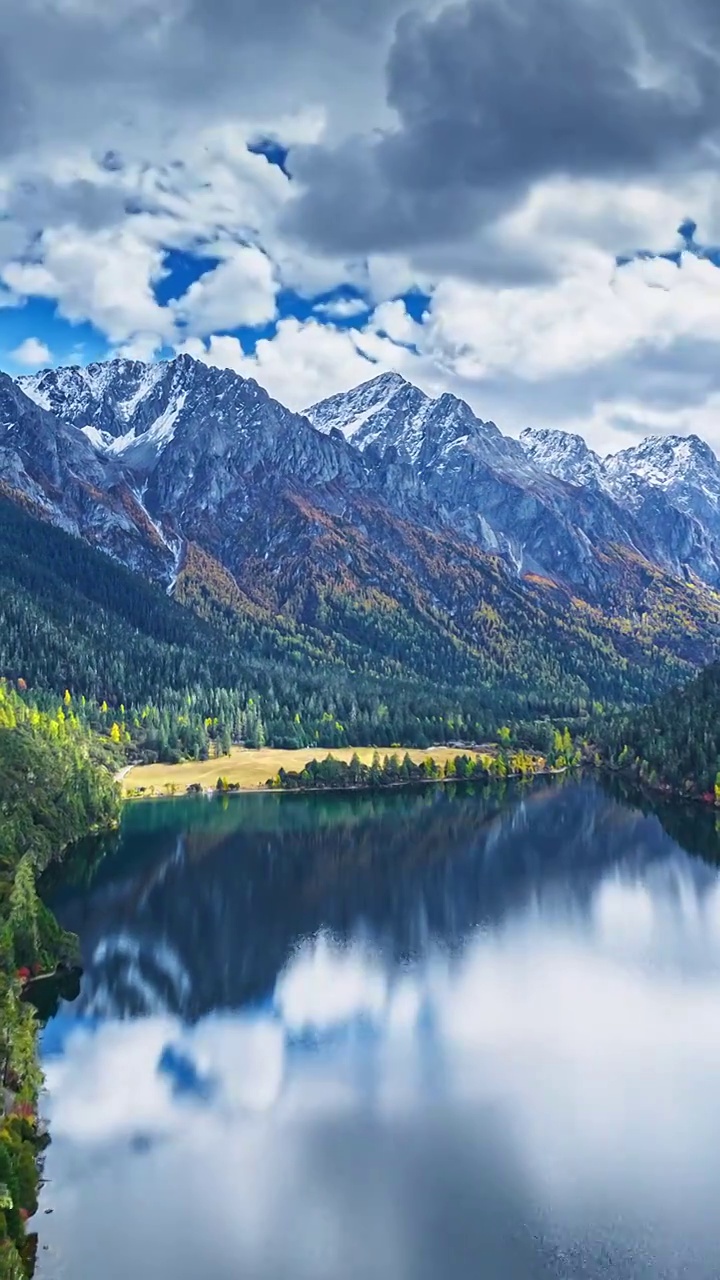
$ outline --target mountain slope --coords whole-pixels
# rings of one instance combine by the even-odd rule
[[[178,580],[179,595],[204,611],[205,621],[136,575],[7,498],[0,495],[0,672],[14,680],[23,679],[37,692],[71,690],[75,697],[109,705],[92,723],[106,730],[119,720],[145,758],[202,752],[213,742],[266,738],[275,745],[412,742],[419,744],[465,736],[479,740],[509,716],[528,718],[540,707],[565,716],[578,709],[589,690],[584,678],[566,674],[551,634],[539,643],[519,615],[515,627],[494,623],[500,647],[493,653],[476,652],[443,630],[441,620],[391,607],[365,616],[353,601],[343,627],[334,627],[340,607],[331,595],[316,598],[318,626],[281,622],[245,598],[231,579],[201,551],[191,548]],[[611,663],[599,663],[600,677],[606,680]],[[612,675],[621,680],[624,666]]]
[[[151,518],[139,498],[133,483],[118,466],[102,462],[85,435],[70,423],[62,421],[31,399],[6,375],[0,372],[0,479],[14,490],[23,493],[63,529],[78,534],[112,554],[124,563],[147,575],[160,578],[169,576],[177,549]]]
[[[693,544],[693,518],[671,507],[678,529],[663,541],[602,485],[570,483],[536,464],[524,443],[508,439],[453,395],[431,399],[396,375],[384,375],[298,416],[275,401],[254,382],[183,356],[151,367],[122,359],[84,369],[55,370],[22,380],[15,411],[33,431],[72,445],[70,461],[54,495],[46,484],[37,498],[20,472],[17,483],[55,519],[161,583],[203,614],[212,627],[262,631],[263,658],[291,651],[316,667],[332,661],[347,674],[423,687],[430,707],[436,690],[457,690],[448,702],[471,707],[479,725],[488,706],[514,714],[556,710],[598,699],[627,701],[647,696],[714,656],[720,633],[720,599],[698,585],[703,552],[706,584],[715,572],[711,546]],[[67,525],[67,499],[84,467],[93,477],[98,530],[120,487],[134,504],[130,530],[147,552],[148,563],[79,520]],[[657,487],[652,500],[669,501]],[[690,550],[693,564],[678,558]]]
[[[289,491],[306,496],[310,504],[359,524],[354,501],[381,500],[397,515],[427,529],[448,528],[487,551],[499,552],[519,574],[534,573],[570,587],[591,602],[601,603],[612,570],[598,556],[616,544],[637,552],[679,578],[689,571],[712,586],[720,583],[720,552],[692,507],[687,480],[682,490],[680,456],[663,502],[659,485],[633,493],[621,483],[623,458],[612,468],[591,455],[580,440],[555,433],[528,433],[521,443],[504,437],[494,424],[481,421],[464,402],[448,394],[434,400],[396,374],[386,374],[310,408],[305,416],[290,413],[253,382],[182,356],[153,366],[126,360],[51,371],[18,380],[46,418],[73,430],[75,451],[91,443],[96,461],[75,464],[73,473],[94,472],[96,492],[113,497],[118,484],[135,523],[140,517],[138,504],[173,558],[179,536],[198,541],[234,571],[238,558],[236,530],[261,505],[269,515]],[[720,465],[716,495],[710,474],[712,455],[705,446],[704,507],[716,500],[720,511]],[[167,558],[157,574],[169,582],[172,569]]]
[[[465,402],[447,394],[433,400],[395,374],[382,375],[345,394],[337,395],[306,410],[309,418],[321,431],[341,433],[359,449],[411,470],[416,500],[433,511],[437,520],[488,550],[499,550],[520,573],[538,574],[570,587],[591,602],[602,603],[614,586],[612,564],[601,556],[617,544],[641,554],[678,578],[686,576],[688,567],[699,579],[713,586],[720,584],[720,551],[697,523],[666,503],[656,517],[642,505],[620,500],[598,457],[590,452],[581,437],[548,431],[524,433],[520,441],[505,438],[494,424],[480,421]],[[671,528],[662,524],[670,513]]]
[[[505,721],[578,715],[594,701],[633,701],[684,678],[689,663],[671,655],[677,618],[674,599],[664,646],[657,634],[607,620],[565,596],[509,577],[503,563],[446,536],[373,522],[381,537],[352,544],[352,563],[338,576],[335,537],[346,553],[348,541],[327,516],[326,539],[313,538],[304,556],[301,533],[309,517],[302,511],[296,528],[289,510],[282,524],[297,555],[282,556],[280,577],[266,567],[249,575],[248,590],[203,550],[191,543],[178,573],[176,601],[84,543],[40,519],[11,492],[0,498],[0,672],[32,686],[108,704],[92,723],[106,732],[118,720],[144,758],[174,759],[237,740],[285,745],[375,743],[483,740]],[[686,643],[700,662],[720,624],[720,613],[693,616],[689,598]],[[633,599],[643,594],[649,612],[662,617],[651,591],[664,592],[660,583],[632,584]],[[413,571],[377,548],[396,539]]]
[[[720,463],[710,448],[696,437],[650,437],[638,445],[602,460],[590,450],[580,436],[551,429],[538,430],[528,429],[521,434],[521,442],[532,462],[569,483],[606,494],[633,517],[644,533],[645,546],[650,558],[680,572],[685,568],[700,581],[716,587],[720,582]]]

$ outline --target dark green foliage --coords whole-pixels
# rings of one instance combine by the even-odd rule
[[[709,799],[720,798],[720,664],[714,664],[684,688],[672,691],[649,706],[611,718],[598,727],[595,736],[600,757],[613,766],[633,774],[645,783],[689,794],[706,795]]]
[[[402,759],[397,753],[381,759],[379,752],[375,752],[371,764],[364,764],[356,753],[348,763],[329,755],[323,760],[312,759],[301,772],[281,769],[276,777],[268,780],[267,787],[280,790],[374,788],[445,779],[458,780],[480,780],[531,775],[544,770],[549,764],[544,758],[531,755],[524,751],[502,749],[495,754],[472,757],[466,754],[450,757],[444,765],[429,756],[420,762],[415,762],[407,752]],[[557,760],[550,763],[564,769],[577,763],[577,756],[568,736],[559,735],[560,749]]]
[[[187,608],[100,552],[40,520],[6,498],[0,496],[0,675],[26,681],[39,705],[49,708],[69,688],[75,713],[84,724],[139,760],[174,762],[226,753],[232,742],[285,747],[405,744],[416,748],[444,742],[478,743],[492,738],[500,722],[572,721],[590,713],[594,700],[634,703],[681,679],[689,667],[676,642],[664,650],[634,633],[535,584],[512,583],[489,558],[443,546],[417,549],[428,580],[424,593],[398,577],[395,601],[385,592],[359,591],[328,581],[311,582],[297,569],[305,588],[275,611],[250,600],[227,571],[195,548],[176,588]],[[428,602],[443,577],[452,585],[452,611]],[[693,631],[695,649],[707,648],[708,618],[701,611]]]
[[[89,831],[113,824],[119,813],[119,792],[110,772],[97,761],[107,752],[72,711],[68,700],[51,714],[43,712],[0,682],[0,1084],[17,1095],[16,1111],[0,1120],[0,1274],[17,1277],[32,1275],[32,1239],[26,1235],[22,1215],[32,1214],[37,1206],[37,1160],[40,1143],[35,1127],[35,1103],[41,1080],[36,1051],[37,1022],[32,1006],[21,998],[20,969],[53,969],[58,961],[73,955],[75,940],[63,932],[36,892],[36,878],[64,847]]]

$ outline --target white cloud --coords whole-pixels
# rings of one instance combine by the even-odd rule
[[[294,7],[284,25],[274,22],[275,0],[255,16],[246,37],[258,58],[239,87],[232,42],[218,39],[212,77],[200,55],[218,35],[203,23],[201,7],[174,2],[160,9],[138,3],[133,22],[100,12],[91,0],[49,0],[47,17],[60,45],[59,11],[79,32],[59,62],[55,46],[30,47],[25,29],[11,24],[7,42],[21,70],[40,58],[46,75],[32,77],[32,108],[45,125],[18,147],[19,131],[0,166],[0,308],[33,296],[56,300],[61,317],[94,323],[115,350],[150,359],[162,345],[181,345],[211,362],[230,364],[296,408],[387,368],[395,368],[430,391],[454,390],[506,429],[547,422],[587,429],[596,447],[610,449],[660,414],[668,429],[714,435],[714,388],[720,386],[712,344],[720,339],[719,277],[712,265],[685,254],[680,271],[658,259],[615,270],[616,253],[673,248],[679,222],[692,215],[706,241],[720,237],[720,181],[711,170],[630,178],[622,184],[597,178],[556,178],[535,184],[474,246],[436,252],[420,248],[347,260],[314,252],[278,231],[294,187],[280,169],[247,149],[247,140],[273,136],[285,145],[317,143],[388,122],[382,69],[398,4],[373,3],[363,26],[343,7],[318,27],[314,5]],[[364,324],[362,302],[342,300],[317,308],[315,322],[282,321],[274,339],[261,341],[252,357],[221,333],[238,325],[263,325],[274,317],[277,289],[288,287],[310,297],[351,283],[377,308]],[[220,260],[171,305],[159,307],[153,293],[168,247]],[[706,358],[698,377],[703,394],[668,370],[661,399],[644,376],[645,366],[680,343],[692,344],[692,362]],[[416,286],[433,297],[427,325],[417,327],[396,297]],[[188,90],[183,103],[162,74],[162,52],[172,45]],[[75,88],[73,67],[95,41],[101,49],[91,80]],[[313,30],[310,63],[297,58],[295,20]],[[292,45],[282,77],[271,77],[278,38]],[[351,334],[332,332],[333,321],[358,318],[363,326]],[[58,74],[64,87],[62,119],[49,88]],[[230,5],[216,19],[236,31]],[[419,359],[393,344],[418,344]],[[634,418],[626,414],[631,375]],[[514,284],[498,285],[501,270]]]
[[[348,331],[324,325],[312,318],[304,322],[291,318],[280,321],[275,338],[259,340],[254,355],[246,354],[238,340],[231,336],[211,336],[207,342],[192,338],[178,348],[212,365],[231,368],[243,376],[255,378],[272,396],[293,410],[300,410],[319,400],[370,378],[389,369],[395,369],[409,377],[422,379],[423,367],[416,357],[387,339],[379,337],[372,328]]]
[[[378,302],[387,301],[418,287],[427,293],[431,291],[434,283],[433,274],[422,271],[406,257],[374,254],[367,261],[368,287],[372,297]]]
[[[615,256],[630,255],[639,249],[660,253],[681,245],[676,229],[691,215],[698,224],[701,237],[712,242],[720,231],[720,182],[716,174],[702,173],[664,185],[659,182],[629,182],[622,184],[605,180],[557,178],[536,184],[517,208],[501,219],[496,228],[497,241],[506,254],[531,251],[550,271],[561,275],[590,248]]]
[[[331,938],[321,935],[301,948],[276,982],[275,1002],[286,1028],[292,1031],[301,1031],[307,1028],[326,1030],[364,1015],[377,1017],[384,1012],[388,997],[387,977],[371,959],[356,947],[344,947],[334,943]]]
[[[3,281],[21,297],[43,297],[56,301],[60,315],[73,322],[89,320],[108,336],[111,342],[124,342],[137,332],[164,334],[172,333],[172,313],[157,304],[150,283],[162,274],[163,258],[161,250],[145,242],[128,227],[91,233],[80,231],[76,226],[48,229],[41,237],[36,261],[11,263],[2,272]]]
[[[661,350],[682,339],[720,341],[720,272],[711,262],[685,252],[678,266],[663,258],[638,259],[620,268],[604,253],[587,253],[583,262],[558,281],[524,288],[491,288],[450,280],[441,282],[435,291],[423,349],[451,366],[460,376],[480,379],[511,370],[532,382],[575,372],[626,356],[641,347]]]
[[[331,321],[346,320],[367,314],[369,308],[367,302],[362,298],[340,298],[320,304],[315,307],[316,313]]]
[[[416,323],[408,313],[402,300],[397,299],[382,303],[376,308],[373,318],[374,327],[379,331],[385,333],[394,342],[408,345],[422,342],[422,326]]]
[[[107,1021],[95,1030],[78,1029],[70,1038],[64,1056],[48,1060],[46,1076],[55,1097],[52,1116],[53,1130],[60,1139],[71,1133],[74,1141],[97,1145],[141,1131],[158,1135],[171,1133],[177,1123],[178,1107],[170,1074],[157,1069],[168,1047],[191,1061],[200,1076],[211,1084],[223,1109],[234,1111],[263,1111],[275,1102],[282,1088],[285,1050],[283,1029],[277,1020],[265,1016],[212,1014],[189,1029],[168,1014],[127,1021]],[[79,1060],[84,1064],[79,1077],[74,1069]]]
[[[168,1079],[157,1071],[157,1064],[165,1047],[178,1032],[173,1019],[159,1017],[131,1022],[107,1022],[96,1032],[79,1030],[72,1035],[65,1056],[48,1061],[46,1074],[49,1086],[54,1093],[53,1126],[57,1135],[74,1134],[79,1142],[100,1143],[141,1130],[158,1134],[171,1129],[174,1117],[173,1099]],[[83,1062],[82,1080],[74,1073],[73,1065],[78,1059]],[[116,1068],[121,1060],[123,1064],[121,1071]]]
[[[136,332],[127,341],[121,342],[115,347],[112,354],[128,359],[149,362],[153,360],[157,354],[159,349],[164,345],[165,339],[160,333],[152,333]]]
[[[195,281],[174,307],[176,318],[185,324],[190,335],[203,335],[241,326],[260,326],[274,319],[276,311],[276,282],[272,265],[267,256],[254,246],[239,246],[227,259]]]
[[[31,368],[50,365],[53,363],[53,357],[47,345],[36,337],[28,337],[16,348],[10,353],[10,357],[15,363]]]

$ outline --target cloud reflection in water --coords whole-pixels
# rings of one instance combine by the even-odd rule
[[[402,957],[365,923],[341,936],[324,927],[292,949],[266,1001],[206,1013],[191,1023],[171,1013],[85,1023],[73,1013],[59,1051],[47,1059],[51,1129],[47,1201],[56,1212],[43,1222],[45,1280],[165,1280],[238,1280],[477,1280],[594,1277],[615,1280],[716,1280],[720,1225],[716,1209],[720,1172],[720,889],[715,872],[658,835],[659,855],[640,867],[612,861],[579,891],[569,871],[546,892],[530,891],[495,921],[467,929],[462,947],[431,934],[415,955]]]

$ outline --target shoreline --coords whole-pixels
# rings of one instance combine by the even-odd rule
[[[693,805],[700,805],[707,810],[720,810],[720,799],[709,793],[704,793],[696,791],[684,791],[669,784],[660,782],[653,784],[638,777],[631,771],[612,766],[603,762],[600,766],[593,766],[597,771],[629,782],[639,790],[646,793],[652,798],[685,803]]]
[[[430,785],[503,783],[509,781],[531,781],[536,778],[562,776],[572,771],[569,765],[561,768],[548,768],[519,772],[509,772],[501,778],[488,773],[484,775],[465,778],[450,777],[406,779],[377,784],[363,783],[334,786],[324,786],[274,787],[266,783],[253,786],[233,786],[226,788],[202,788],[198,790],[178,790],[173,794],[162,792],[123,795],[123,805],[151,801],[167,801],[196,798],[200,799],[229,798],[236,795],[328,794],[333,793],[352,794],[367,793],[376,794],[392,790],[422,787]]]
[[[153,789],[156,796],[167,793],[173,787],[177,788],[175,794],[185,794],[189,785],[199,783],[203,791],[215,790],[218,778],[223,777],[236,789],[251,791],[265,788],[267,781],[282,769],[288,772],[300,770],[311,762],[332,756],[337,760],[348,764],[356,753],[363,764],[370,765],[376,752],[381,758],[408,754],[417,765],[429,757],[442,766],[459,755],[467,755],[474,760],[484,756],[490,760],[497,751],[496,743],[476,743],[469,747],[436,743],[428,747],[414,747],[401,744],[379,747],[374,744],[331,747],[315,746],[292,748],[267,747],[253,748],[234,745],[228,755],[211,757],[207,760],[187,760],[172,764],[157,762],[146,764],[139,762],[119,770],[114,776],[121,786],[123,798],[136,799],[138,791]]]

